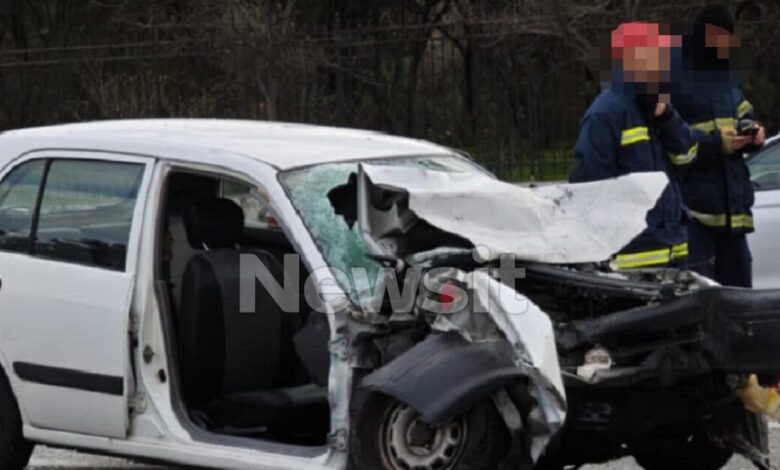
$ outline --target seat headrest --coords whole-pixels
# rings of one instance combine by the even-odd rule
[[[244,217],[243,210],[234,202],[228,199],[212,198],[190,203],[185,206],[183,213],[183,220],[188,242],[193,248],[203,249],[204,245],[210,249],[233,247],[237,245],[242,239],[244,227]]]

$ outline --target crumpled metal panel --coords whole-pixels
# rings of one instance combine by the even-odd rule
[[[489,248],[492,260],[503,254],[513,254],[523,260],[551,263],[580,263],[605,261],[622,248],[646,227],[646,212],[653,207],[668,183],[666,176],[660,172],[630,174],[619,178],[590,183],[552,185],[535,188],[526,188],[496,180],[481,174],[436,171],[414,168],[364,164],[361,168],[374,185],[402,190],[409,193],[409,208],[419,217],[439,229],[463,237],[475,245]]]
[[[555,342],[555,335],[550,317],[526,297],[490,276],[487,270],[477,270],[468,274],[465,280],[471,294],[471,312],[485,312],[515,350],[515,363],[526,371],[531,381],[531,394],[538,404],[530,413],[526,425],[531,435],[531,456],[534,461],[538,459],[546,447],[550,439],[564,424],[566,413],[566,397]]]

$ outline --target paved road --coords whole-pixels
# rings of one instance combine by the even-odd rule
[[[156,467],[130,463],[124,460],[93,456],[78,453],[39,447],[34,454],[31,464],[30,470],[47,470],[64,469],[77,470],[127,469],[150,470],[173,470],[173,467]],[[591,465],[583,467],[583,470],[642,470],[631,458],[627,458],[604,465]],[[780,463],[780,427],[773,426],[770,433],[770,442],[772,453],[772,462],[776,464]],[[756,468],[742,457],[734,457],[726,468],[728,470],[747,470]]]

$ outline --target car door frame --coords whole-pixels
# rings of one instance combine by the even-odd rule
[[[190,160],[163,157],[158,161],[149,195],[149,205],[144,233],[145,239],[156,241],[144,244],[141,255],[138,293],[145,297],[146,308],[139,323],[138,340],[145,350],[151,351],[148,360],[143,359],[140,347],[135,351],[139,385],[147,397],[147,419],[151,418],[150,411],[156,414],[157,426],[164,427],[170,440],[189,449],[204,446],[219,450],[236,459],[247,459],[241,468],[340,468],[346,464],[345,454],[338,452],[330,445],[312,447],[260,439],[248,440],[239,436],[219,435],[204,429],[193,422],[181,397],[172,321],[167,290],[161,276],[158,262],[164,241],[160,230],[163,225],[166,182],[172,172],[185,172],[223,178],[262,188],[267,194],[270,208],[278,218],[279,226],[295,249],[308,262],[312,253],[319,254],[310,242],[293,236],[294,229],[302,230],[301,221],[288,218],[295,212],[278,183],[276,169],[264,163],[227,152],[221,155],[219,164],[194,157]],[[340,404],[336,409],[346,414],[349,408]],[[166,380],[160,381],[161,370]]]
[[[48,149],[27,152],[12,160],[0,170],[0,181],[21,164],[34,160],[69,160],[138,163],[144,166],[141,181],[137,191],[128,238],[124,270],[114,270],[40,257],[28,253],[0,252],[5,264],[22,273],[18,287],[40,272],[41,282],[54,279],[55,286],[47,285],[51,292],[36,299],[25,300],[22,296],[0,291],[0,305],[4,296],[11,296],[7,303],[30,315],[26,316],[0,309],[0,355],[6,362],[5,367],[18,401],[25,425],[35,428],[124,439],[129,429],[129,398],[135,388],[130,349],[131,312],[145,210],[155,162],[153,157],[99,151],[64,149]],[[58,305],[73,315],[59,315],[44,302],[57,295],[61,299]],[[80,292],[73,292],[74,282],[71,276],[88,280]],[[57,337],[57,326],[66,333],[76,333],[73,340]],[[35,308],[35,302],[42,300],[41,309]],[[111,306],[102,305],[104,299]],[[109,311],[109,315],[95,316]]]

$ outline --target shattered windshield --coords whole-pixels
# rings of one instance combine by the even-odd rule
[[[280,180],[287,191],[293,204],[310,232],[330,267],[346,274],[346,279],[339,281],[343,284],[348,281],[349,285],[341,285],[354,302],[359,304],[357,291],[368,288],[373,289],[381,267],[380,263],[367,255],[367,251],[356,223],[350,228],[344,218],[336,213],[328,197],[328,193],[335,188],[347,184],[351,173],[357,172],[359,162],[322,164],[281,173]],[[369,161],[373,165],[416,167],[431,171],[462,172],[485,174],[484,170],[464,158],[454,155],[444,156],[402,157]],[[366,277],[369,285],[365,285]]]

